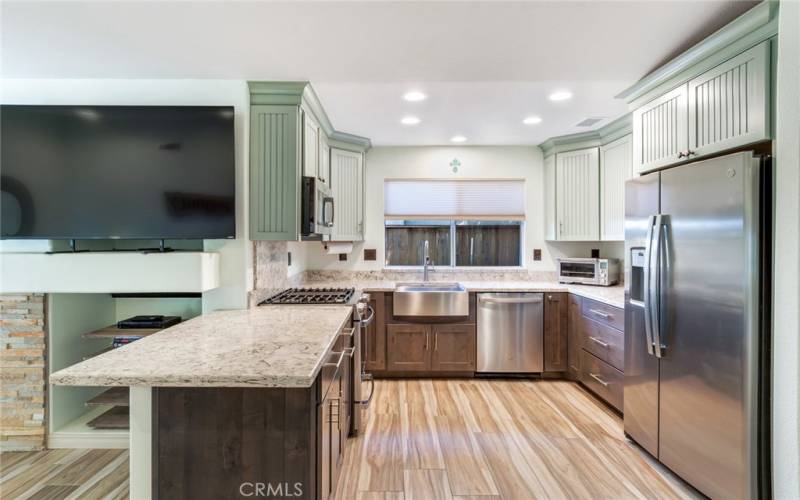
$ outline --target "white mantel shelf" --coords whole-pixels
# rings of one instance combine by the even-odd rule
[[[7,253],[0,253],[0,293],[157,293],[204,292],[218,287],[220,283],[220,258],[218,253],[208,252],[180,252],[158,253],[124,252],[96,252],[51,254],[39,253]]]

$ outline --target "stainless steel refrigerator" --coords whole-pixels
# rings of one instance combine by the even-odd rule
[[[636,178],[627,183],[625,205],[625,353],[624,432],[657,459],[705,495],[714,498],[759,498],[769,494],[769,424],[767,416],[769,391],[768,345],[771,212],[769,160],[748,151],[671,168]]]

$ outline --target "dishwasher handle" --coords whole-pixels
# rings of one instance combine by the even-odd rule
[[[538,303],[542,303],[544,299],[540,296],[535,297],[509,297],[505,298],[495,297],[479,297],[479,302],[484,303],[518,304]]]

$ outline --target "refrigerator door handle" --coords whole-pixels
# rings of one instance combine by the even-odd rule
[[[662,235],[663,215],[660,214],[655,217],[654,232],[655,237],[654,248],[652,251],[651,272],[655,272],[655,279],[651,279],[651,313],[653,337],[653,341],[655,356],[659,358],[663,357],[661,339],[661,326],[660,322],[661,316],[662,266],[662,248],[663,244]]]
[[[652,296],[651,289],[652,285],[651,266],[652,247],[653,233],[656,216],[649,216],[648,221],[648,227],[646,239],[644,266],[643,272],[644,304],[644,316],[646,344],[648,354],[654,355],[652,323]]]
[[[669,320],[668,295],[667,291],[669,286],[671,267],[670,263],[671,259],[669,235],[669,215],[662,215],[661,225],[658,231],[661,235],[659,247],[659,265],[658,270],[659,274],[658,283],[658,320],[657,337],[655,347],[656,355],[660,358],[664,356],[664,352],[667,347],[665,341],[669,326]]]

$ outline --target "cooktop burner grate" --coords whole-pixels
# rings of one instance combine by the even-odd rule
[[[348,304],[355,291],[355,288],[290,288],[279,293],[265,300],[260,304]]]

